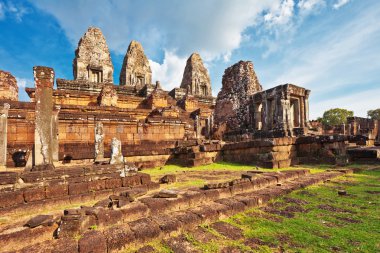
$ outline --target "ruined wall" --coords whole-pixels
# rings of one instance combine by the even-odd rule
[[[347,140],[344,136],[318,136],[314,137],[308,136],[302,137],[287,137],[266,139],[242,141],[226,144],[222,149],[222,157],[223,161],[233,162],[256,165],[268,168],[283,168],[298,164],[328,163],[333,164],[345,164],[347,158],[346,154]]]
[[[87,80],[91,82],[98,82],[113,83],[113,65],[111,59],[109,50],[105,40],[104,36],[99,28],[90,27],[80,40],[77,48],[75,52],[75,57],[73,61],[73,72],[75,80]]]
[[[0,70],[0,100],[5,99],[3,100],[7,100],[18,101],[18,89],[17,82],[14,76],[8,72],[7,72]]]
[[[124,59],[120,75],[120,85],[132,86],[139,90],[147,84],[152,84],[152,73],[148,59],[145,55],[142,45],[136,41],[132,41],[129,46]]]
[[[260,84],[254,71],[252,62],[246,61],[247,62],[241,61],[225,70],[222,81],[222,88],[217,97],[215,108],[215,123],[218,125],[226,124],[227,131],[233,131],[245,128],[250,124],[249,111],[249,100],[250,96],[257,92],[262,90],[262,86]]]
[[[202,59],[198,53],[193,53],[188,59],[185,67],[182,81],[180,87],[181,88],[186,90],[188,94],[194,95],[205,96],[212,96],[211,83],[209,75],[207,69],[204,67]]]

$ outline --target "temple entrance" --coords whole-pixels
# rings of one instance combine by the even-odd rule
[[[293,123],[293,127],[296,128],[300,127],[300,110],[299,99],[291,99],[291,105],[290,103],[291,111],[290,109],[291,115],[291,122]]]

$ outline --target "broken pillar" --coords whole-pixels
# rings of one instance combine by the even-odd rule
[[[97,122],[95,128],[95,162],[98,162],[104,160],[104,135],[103,126],[102,122]]]
[[[113,139],[112,137],[111,150],[111,157],[110,164],[124,164],[124,158],[122,152],[121,145],[121,141],[114,137]]]
[[[8,113],[10,106],[10,105],[6,103],[1,107],[0,108],[0,169],[3,168],[5,169],[7,158],[7,125]]]
[[[58,124],[59,120],[58,116],[61,108],[61,106],[57,105],[55,105],[53,110],[52,117],[52,150],[53,162],[58,162],[59,160],[59,133]]]
[[[35,99],[36,103],[35,114],[35,134],[34,157],[34,168],[37,170],[42,170],[54,168],[53,163],[53,119],[53,97],[52,97],[54,81],[54,71],[52,68],[40,66],[33,67],[35,84]]]

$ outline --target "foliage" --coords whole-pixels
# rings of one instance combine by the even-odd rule
[[[335,108],[324,112],[322,120],[322,123],[327,126],[341,125],[342,124],[346,123],[347,119],[347,117],[353,117],[354,114],[353,111],[351,111],[344,109],[339,108]]]
[[[373,110],[369,110],[367,113],[368,117],[372,118],[370,119],[380,120],[380,108]]]

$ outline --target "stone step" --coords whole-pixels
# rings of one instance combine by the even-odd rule
[[[131,243],[144,242],[157,238],[168,237],[179,231],[190,229],[204,222],[211,222],[237,213],[249,208],[265,204],[270,199],[303,187],[335,177],[345,172],[339,171],[327,172],[309,175],[307,170],[294,170],[281,173],[263,173],[248,183],[244,179],[241,184],[236,184],[225,188],[209,190],[191,189],[180,193],[180,198],[164,199],[147,197],[117,210],[101,210],[96,215],[95,223],[91,223],[90,216],[82,225],[87,225],[81,230],[73,230],[65,236],[59,235],[59,239],[49,240],[38,244],[40,248],[45,248],[44,252],[56,252],[57,248],[65,242],[73,252],[77,252],[79,244],[80,252],[90,252],[93,246],[99,249],[105,249],[109,252],[114,252]],[[79,235],[81,239],[77,242],[71,239]],[[61,223],[60,231],[66,231]],[[88,230],[95,225],[96,231]]]

